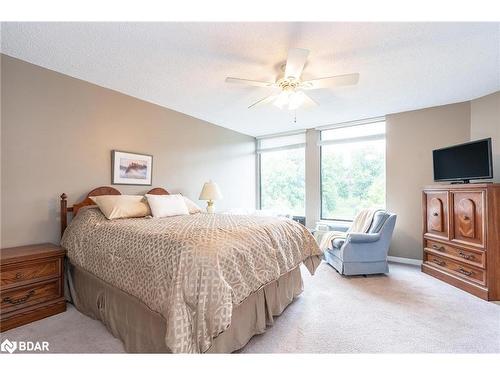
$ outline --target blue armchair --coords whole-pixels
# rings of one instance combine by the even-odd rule
[[[336,239],[332,242],[331,246],[324,254],[325,260],[340,273],[346,275],[360,275],[384,273],[389,272],[387,260],[387,256],[392,236],[396,221],[396,215],[382,210],[375,213],[372,223],[367,233],[347,233],[346,239]]]

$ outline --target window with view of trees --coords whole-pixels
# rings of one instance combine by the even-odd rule
[[[305,216],[305,135],[302,133],[289,136],[278,137],[266,139],[262,139],[258,141],[258,149],[260,160],[260,203],[261,209],[274,211],[285,214],[290,214],[294,216]]]
[[[352,220],[358,211],[364,208],[377,207],[385,208],[385,121],[367,124],[326,130],[321,132],[321,219]]]

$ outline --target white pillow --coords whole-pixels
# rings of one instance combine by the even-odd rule
[[[183,196],[184,201],[188,209],[190,214],[194,214],[202,212],[202,210],[198,205],[188,198]]]
[[[102,196],[89,197],[99,208],[106,218],[110,220],[122,218],[129,218],[144,217],[150,215],[150,210],[145,198],[139,195],[100,195]]]
[[[158,195],[146,194],[146,197],[150,206],[153,217],[158,218],[174,216],[181,215],[188,215],[189,211],[184,200],[181,195]]]

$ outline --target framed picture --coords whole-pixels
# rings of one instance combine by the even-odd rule
[[[112,184],[119,185],[152,185],[152,164],[153,158],[151,155],[139,154],[115,150],[112,150]]]

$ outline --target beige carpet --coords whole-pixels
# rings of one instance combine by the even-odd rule
[[[420,272],[418,267],[391,263],[389,276],[353,277],[342,277],[328,265],[322,264],[313,278],[303,271],[305,291],[275,322],[265,334],[254,337],[241,352],[246,353],[281,353],[286,352],[329,353],[413,353],[430,352],[459,353],[500,352],[500,306],[481,300]],[[112,336],[100,322],[87,318],[70,305],[67,312],[2,333],[1,340],[7,338],[14,340],[49,341],[51,352],[98,353],[123,352],[123,347],[120,341]]]

